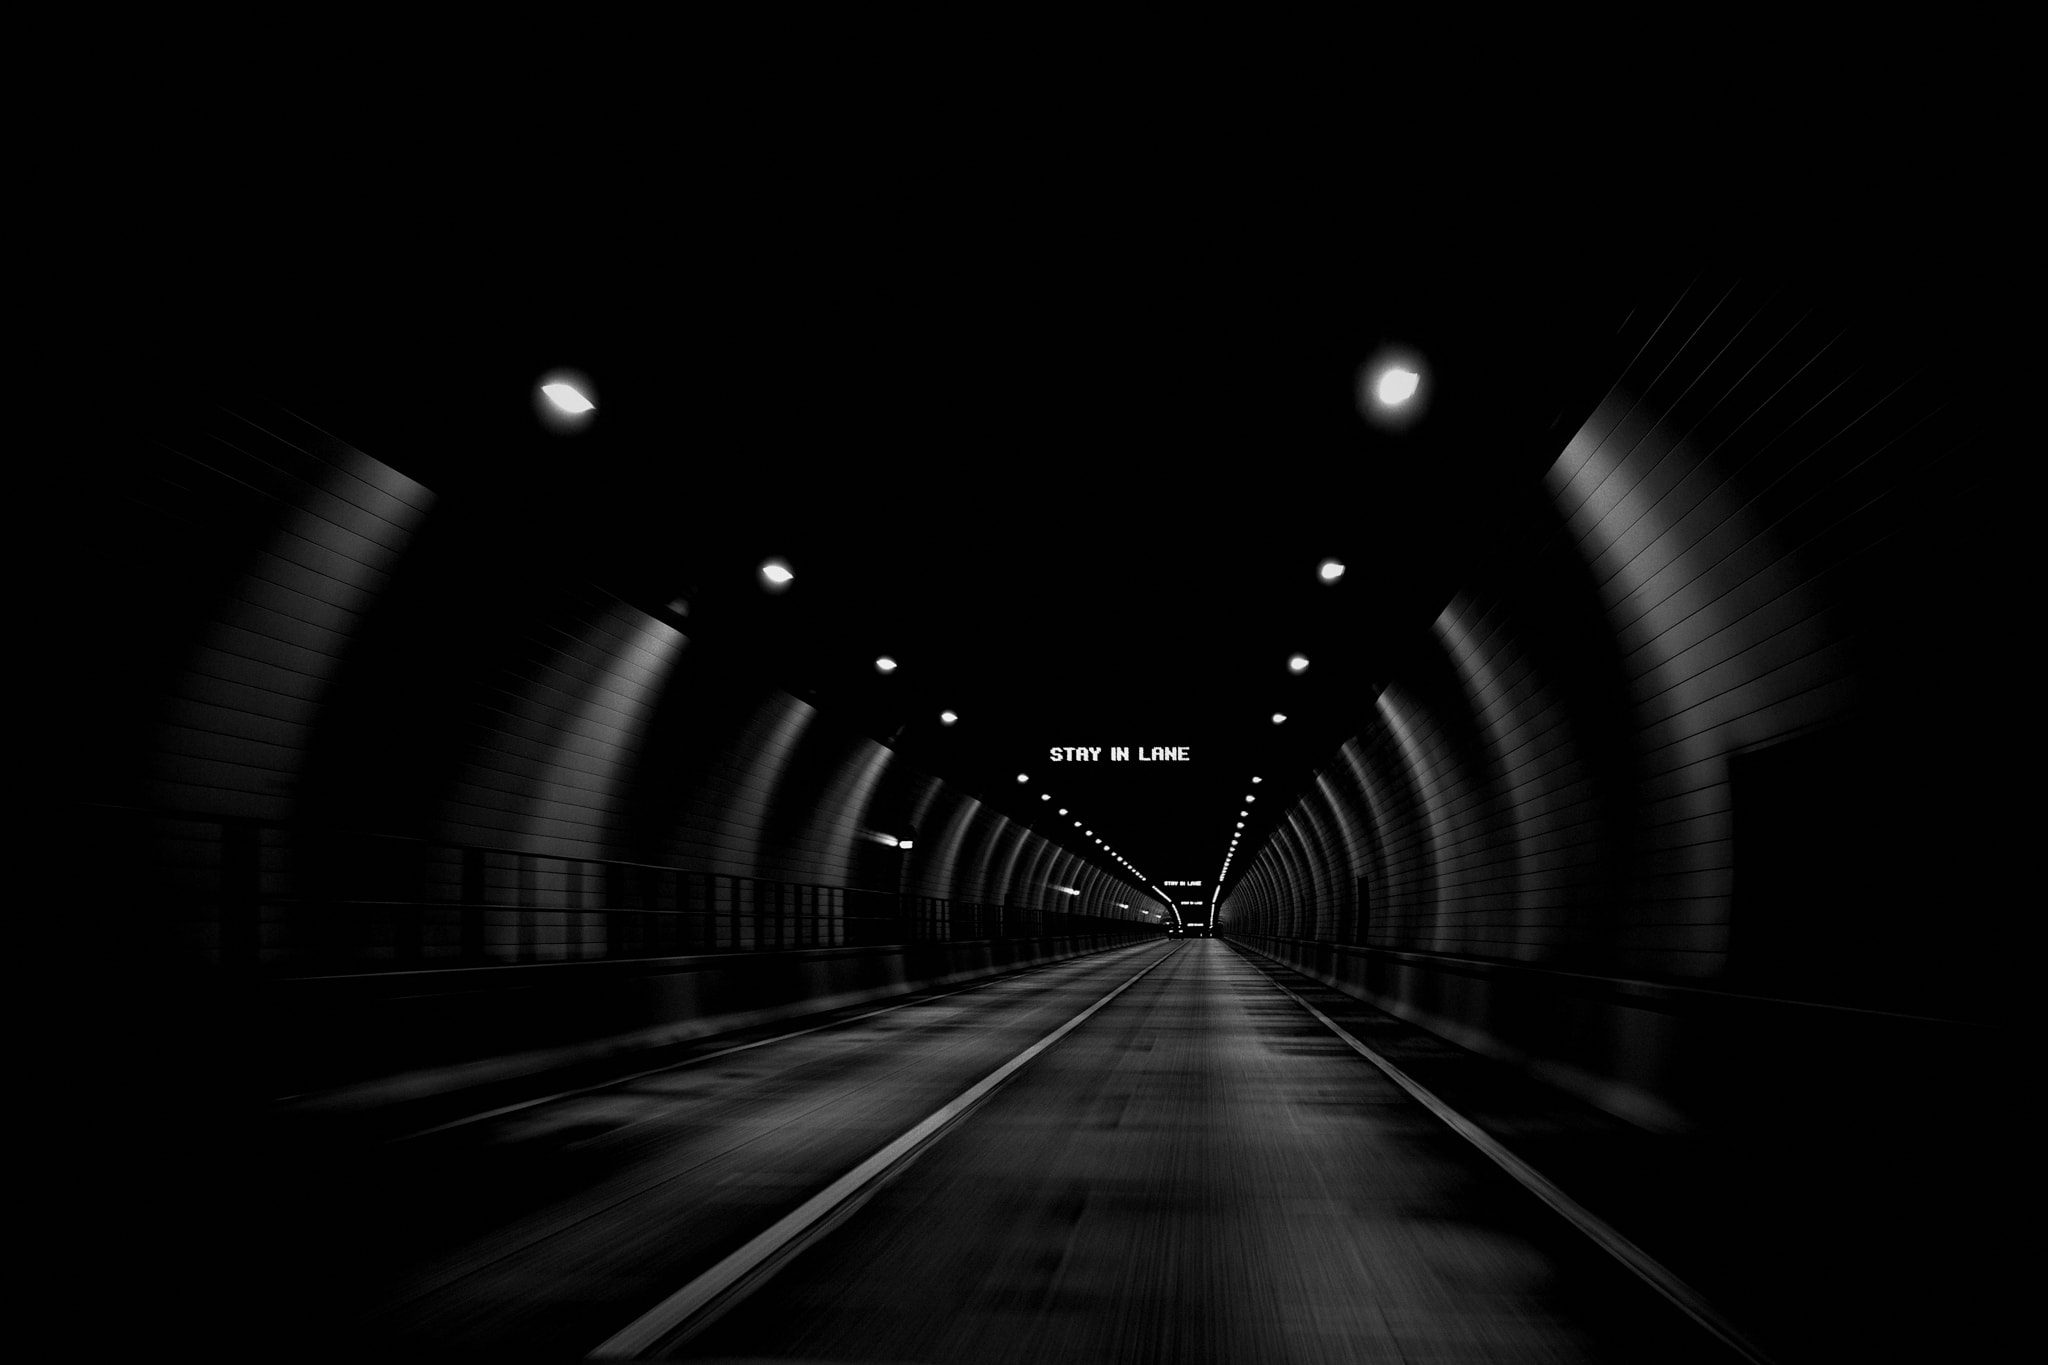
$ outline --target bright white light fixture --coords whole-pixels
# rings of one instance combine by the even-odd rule
[[[957,714],[950,709],[941,713],[940,718],[942,725],[951,726],[957,722],[958,718]]]
[[[1271,719],[1274,724],[1281,724],[1285,722],[1287,718],[1283,713],[1274,713]]]
[[[1309,665],[1309,661],[1304,655],[1296,654],[1291,657],[1288,662],[1289,671],[1296,674],[1303,672]]]
[[[559,435],[573,435],[588,429],[594,421],[596,389],[589,376],[578,370],[557,367],[539,376],[529,395],[533,413],[541,425]]]
[[[1404,344],[1391,342],[1381,347],[1356,373],[1355,399],[1359,415],[1370,425],[1391,433],[1408,430],[1422,420],[1432,402],[1431,386],[1423,382],[1430,377],[1430,367],[1421,353]]]
[[[1334,559],[1327,559],[1322,562],[1318,570],[1319,578],[1326,583],[1333,583],[1342,577],[1345,571],[1345,566],[1340,562]]]
[[[1017,775],[1016,781],[1020,783],[1027,783],[1029,779],[1027,774],[1021,773]]]
[[[875,666],[878,672],[885,674],[892,673],[898,666],[897,662],[889,656],[880,656],[875,661]]]
[[[542,386],[542,393],[559,411],[571,415],[580,415],[594,410],[595,405],[573,385],[565,382],[553,382]]]
[[[771,590],[779,590],[785,586],[793,579],[794,575],[785,562],[779,559],[768,559],[761,564],[758,571],[761,577]]]

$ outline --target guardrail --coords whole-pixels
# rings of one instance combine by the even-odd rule
[[[268,973],[303,974],[654,958],[700,954],[1148,931],[1143,922],[1010,904],[976,903],[872,889],[720,873],[674,865],[568,856],[238,817],[115,806],[90,806],[79,829],[84,859],[160,952],[198,964]]]

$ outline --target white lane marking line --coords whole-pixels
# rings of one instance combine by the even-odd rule
[[[608,1090],[641,1079],[829,1029],[841,1027],[883,1014],[1010,982],[1077,959],[1067,959],[1057,963],[1042,964],[949,991],[875,1009],[868,1012],[706,1054],[629,1075],[488,1110],[393,1138],[392,1142],[406,1142],[554,1102]]]
[[[1293,991],[1268,977],[1274,987],[1294,1000],[1429,1111],[1683,1312],[1753,1365],[1773,1365],[1769,1357],[1747,1339],[1698,1292],[1609,1225],[1582,1207],[1505,1147]]]
[[[775,1257],[983,1099],[1009,1077],[1173,955],[1173,945],[1170,949],[1096,1002],[913,1127],[719,1263],[594,1349],[587,1360],[637,1358]]]

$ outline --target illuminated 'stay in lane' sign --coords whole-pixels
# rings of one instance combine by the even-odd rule
[[[1109,762],[1191,762],[1191,746],[1182,745],[1168,747],[1156,746],[1134,749],[1129,746],[1110,746],[1107,751]],[[1084,746],[1064,747],[1056,746],[1049,749],[1050,760],[1056,762],[1098,761],[1102,759],[1105,749],[1101,746]]]

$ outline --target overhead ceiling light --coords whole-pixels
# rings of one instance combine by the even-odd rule
[[[887,675],[897,669],[898,665],[894,659],[888,656],[880,656],[875,661],[875,667],[877,671]]]
[[[1318,569],[1319,578],[1326,583],[1333,583],[1342,577],[1345,571],[1345,566],[1340,562],[1334,559],[1326,559],[1320,565]]]
[[[1257,796],[1248,793],[1244,799],[1248,802],[1255,802]]]
[[[1277,725],[1285,722],[1287,718],[1284,713],[1274,713],[1272,717],[1272,723]]]
[[[1432,400],[1430,387],[1431,368],[1423,354],[1402,343],[1387,343],[1356,370],[1355,402],[1359,415],[1369,424],[1389,433],[1408,430],[1424,419]]]
[[[1060,815],[1064,816],[1070,813],[1067,808],[1060,808],[1058,812]]]
[[[1258,776],[1254,776],[1249,780],[1255,784],[1262,782],[1262,778]]]
[[[1415,393],[1419,383],[1419,377],[1414,371],[1396,366],[1383,371],[1376,388],[1376,396],[1381,403],[1388,406],[1397,406],[1409,400]]]
[[[776,559],[768,559],[761,564],[758,571],[761,577],[771,590],[779,590],[788,584],[794,576],[784,560]]]
[[[1016,778],[1016,781],[1020,783],[1027,783],[1029,779],[1027,774],[1019,773]]]
[[[1050,797],[1049,793],[1041,795],[1041,800],[1050,802]]]
[[[941,723],[946,726],[950,726],[956,723],[958,719],[957,714],[950,710],[942,712],[940,716]]]
[[[1288,664],[1289,672],[1297,674],[1304,672],[1309,665],[1309,661],[1304,655],[1296,654],[1289,659]]]
[[[593,387],[587,375],[568,369],[556,369],[541,376],[532,393],[531,401],[536,418],[546,428],[559,435],[576,435],[591,426],[596,405]]]
[[[543,385],[541,392],[558,411],[569,415],[580,415],[594,410],[595,404],[571,383],[557,381]]]

